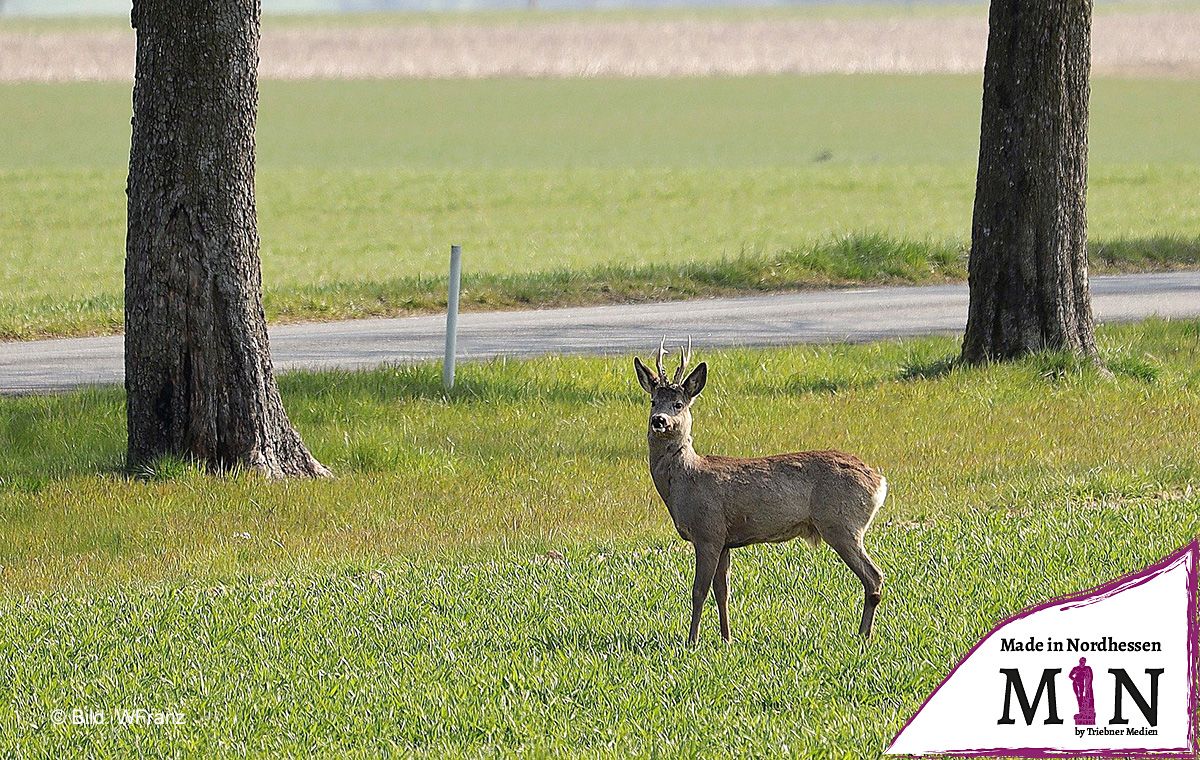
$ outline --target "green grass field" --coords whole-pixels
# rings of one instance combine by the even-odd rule
[[[980,94],[975,77],[834,76],[675,80],[264,82],[259,143],[259,195],[267,308],[270,318],[292,320],[404,313],[439,308],[448,246],[460,241],[466,255],[466,303],[473,308],[659,298],[867,281],[918,282],[960,278],[970,220]],[[124,84],[0,85],[0,198],[0,339],[119,330],[130,92]],[[1200,81],[1099,79],[1094,83],[1090,219],[1095,271],[1194,266],[1199,262]]]
[[[888,474],[891,494],[866,543],[889,576],[874,640],[863,646],[854,637],[862,589],[829,550],[790,545],[739,550],[734,557],[734,644],[720,646],[712,609],[698,649],[683,646],[691,558],[652,489],[644,458],[645,401],[626,359],[552,358],[464,365],[452,396],[441,394],[436,365],[283,377],[284,402],[315,453],[339,475],[330,482],[265,482],[253,477],[210,478],[183,464],[165,462],[143,481],[122,476],[123,396],[116,389],[0,400],[0,754],[13,755],[408,753],[697,756],[718,748],[737,755],[874,756],[958,657],[999,618],[1038,600],[1093,585],[1148,564],[1199,533],[1200,322],[1155,322],[1102,329],[1101,346],[1114,378],[1054,356],[976,370],[947,366],[956,344],[948,339],[705,353],[711,381],[695,413],[698,450],[736,454],[831,446],[857,452]],[[182,727],[54,726],[53,709],[171,709],[187,716]]]

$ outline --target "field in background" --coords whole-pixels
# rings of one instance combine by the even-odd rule
[[[572,8],[572,0],[537,9],[514,7],[470,11],[311,13],[313,6],[288,6],[295,14],[265,16],[258,69],[262,79],[335,79],[561,77],[565,78],[857,74],[980,74],[988,35],[986,2],[814,2],[772,7],[716,7]],[[106,16],[57,15],[43,2],[36,7],[51,16],[33,17],[31,5],[9,3],[0,10],[0,82],[131,81],[135,42],[124,11]],[[1200,3],[1195,0],[1112,0],[1096,10],[1091,39],[1092,75],[1195,78],[1200,72]]]
[[[980,98],[976,77],[832,76],[648,80],[326,82],[264,83],[259,144],[259,194],[267,307],[273,319],[335,318],[438,308],[448,245],[464,244],[467,274],[503,277],[468,281],[466,301],[475,307],[550,304],[556,296],[581,302],[654,298],[862,281],[921,282],[962,276],[962,248],[969,230]],[[7,116],[0,126],[0,337],[112,332],[120,327],[129,100],[128,86],[116,84],[0,85]],[[1096,247],[1119,252],[1116,262],[1095,256],[1097,271],[1196,265],[1200,232],[1200,139],[1200,82],[1185,80],[1100,80],[1094,83],[1089,235]]]
[[[180,752],[379,751],[380,743],[440,755],[527,750],[563,754],[694,756],[716,745],[733,754],[875,755],[952,663],[995,621],[1029,603],[1101,582],[1145,565],[1199,533],[1200,322],[1103,328],[1099,337],[1113,380],[1054,356],[985,369],[949,369],[952,339],[703,353],[713,369],[696,413],[697,449],[735,454],[830,446],[856,451],[887,473],[891,494],[866,544],[889,575],[875,639],[865,647],[852,637],[862,590],[829,550],[792,545],[739,550],[734,557],[734,645],[719,646],[711,609],[698,651],[682,647],[691,560],[652,489],[644,458],[645,401],[626,359],[551,358],[465,365],[453,395],[444,397],[435,366],[285,376],[282,386],[288,410],[315,452],[339,475],[334,481],[268,483],[248,476],[216,480],[166,461],[144,483],[121,477],[123,406],[119,389],[0,401],[0,750],[17,755]],[[121,706],[183,711],[186,725],[148,730],[50,725],[52,709]]]
[[[384,27],[389,26],[469,23],[482,24],[501,23],[526,24],[560,20],[601,23],[612,20],[664,20],[687,19],[714,20],[879,18],[892,19],[949,16],[987,17],[987,0],[897,0],[893,2],[842,0],[819,0],[811,3],[793,3],[776,5],[712,6],[677,4],[670,7],[615,8],[596,7],[574,10],[541,7],[533,10],[527,8],[487,10],[391,11],[362,11],[337,13],[273,12],[269,6],[264,10],[263,27]],[[128,13],[122,6],[117,13],[89,16],[48,14],[0,13],[0,30],[38,31],[64,29],[129,29]],[[1099,0],[1092,11],[1097,16],[1200,10],[1200,0]]]
[[[521,22],[516,16],[450,15],[429,21],[420,17],[369,16],[361,23],[308,20],[267,20],[260,44],[259,75],[265,79],[293,79],[715,76],[782,74],[875,73],[981,73],[987,38],[986,5],[979,3],[973,12],[905,12],[890,5],[891,13],[740,12],[617,14],[527,14]],[[10,28],[0,24],[0,81],[131,81],[135,37],[129,28],[19,25]],[[1096,16],[1091,41],[1093,75],[1193,77],[1200,73],[1200,17],[1196,9],[1138,10]]]
[[[263,29],[305,27],[382,27],[408,25],[439,25],[465,23],[526,25],[554,21],[604,22],[614,20],[668,20],[677,19],[728,20],[806,18],[812,19],[925,17],[930,16],[986,16],[986,9],[980,2],[915,2],[893,5],[868,2],[822,2],[809,5],[746,7],[687,7],[624,9],[550,10],[546,9],[438,11],[431,12],[407,11],[361,12],[332,14],[263,12]],[[88,16],[44,15],[0,15],[0,30],[27,32],[94,30],[129,30],[128,13]],[[1094,12],[1098,14],[1152,11],[1200,9],[1200,0],[1120,0],[1101,4]]]

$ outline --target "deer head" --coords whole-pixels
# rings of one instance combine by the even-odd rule
[[[701,393],[706,383],[707,375],[707,364],[702,362],[683,378],[691,357],[691,339],[686,350],[680,346],[679,363],[672,380],[668,381],[663,361],[666,355],[665,336],[660,346],[656,362],[657,372],[653,372],[635,356],[634,361],[635,372],[640,386],[651,396],[651,407],[648,425],[650,438],[663,439],[685,438],[690,435],[691,423],[690,406]]]

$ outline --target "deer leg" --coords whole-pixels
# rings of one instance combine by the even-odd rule
[[[875,611],[880,601],[883,582],[883,574],[868,555],[862,543],[862,536],[841,528],[822,533],[822,537],[835,551],[843,561],[860,579],[864,588],[864,605],[859,634],[864,637],[870,637]]]
[[[883,575],[880,569],[869,556],[860,542],[858,546],[864,568],[869,579],[864,581],[864,589],[871,589],[864,592],[864,609],[859,631],[860,637],[869,638],[872,631],[875,612],[881,600],[881,595],[883,584]]]
[[[728,606],[730,575],[730,548],[725,546],[720,555],[713,582],[713,594],[717,603],[720,622],[721,634],[724,641],[729,642],[731,638]]]
[[[698,639],[700,623],[703,606],[712,585],[723,547],[718,545],[694,544],[695,552],[695,573],[692,591],[692,614],[688,640],[688,644],[695,644]]]

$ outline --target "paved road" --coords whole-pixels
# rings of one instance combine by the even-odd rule
[[[960,332],[966,324],[967,290],[963,285],[812,291],[792,294],[652,304],[573,308],[520,312],[467,313],[460,317],[459,357],[470,360],[504,355],[525,356],[550,353],[611,354],[636,352],[650,354],[664,332],[672,341],[691,335],[696,346],[773,345],[808,342],[863,341],[912,335]],[[440,359],[444,338],[444,316],[432,316],[279,326],[270,331],[276,368],[363,368],[388,363]],[[52,392],[93,384],[120,384],[123,378],[121,336],[0,344],[0,393]],[[1107,322],[1131,321],[1153,315],[1176,318],[1200,316],[1200,272],[1093,277],[1092,290],[1097,319]]]

